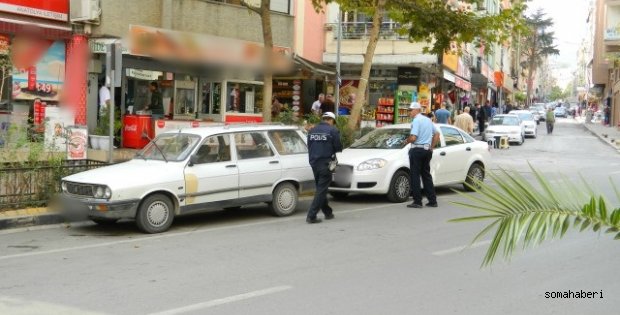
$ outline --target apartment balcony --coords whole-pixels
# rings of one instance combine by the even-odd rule
[[[606,20],[605,31],[603,36],[605,48],[605,52],[620,52],[620,0],[614,0],[612,1],[606,1]]]
[[[410,43],[407,36],[400,33],[401,28],[400,24],[393,22],[383,22],[380,27],[379,38],[372,64],[379,65],[400,65],[423,64],[431,64],[437,62],[437,56],[422,53],[426,43]],[[341,53],[341,62],[348,64],[362,64],[365,53],[372,28],[372,23],[368,22],[348,22],[342,24]],[[335,63],[337,50],[337,24],[325,24],[326,36],[326,48],[323,57],[323,63]]]

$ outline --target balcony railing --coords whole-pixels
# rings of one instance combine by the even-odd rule
[[[367,39],[370,35],[372,27],[372,22],[346,22],[342,23],[342,39]],[[409,36],[405,35],[401,35],[399,32],[402,28],[401,24],[394,22],[383,22],[380,27],[379,36],[380,39],[407,40]],[[331,23],[326,25],[326,27],[334,31],[334,38],[337,38],[337,23]]]

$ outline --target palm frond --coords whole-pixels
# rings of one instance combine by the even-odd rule
[[[608,206],[609,202],[602,196],[597,196],[582,176],[579,184],[563,175],[560,176],[560,184],[552,185],[547,175],[529,165],[535,180],[528,180],[521,173],[504,169],[488,172],[489,183],[477,182],[472,186],[476,192],[472,194],[456,191],[467,200],[452,203],[476,211],[484,213],[483,214],[453,219],[449,222],[492,221],[476,235],[472,243],[496,229],[481,266],[491,265],[500,250],[505,259],[510,259],[519,242],[523,242],[523,249],[539,244],[548,238],[563,237],[573,222],[573,227],[582,231],[589,228],[596,232],[616,233],[615,239],[620,239],[620,207],[612,211]],[[614,183],[614,189],[620,201],[620,194]]]

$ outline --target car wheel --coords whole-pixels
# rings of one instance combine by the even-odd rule
[[[115,219],[97,218],[91,218],[92,221],[99,225],[111,225],[115,224],[118,220],[119,219]]]
[[[330,192],[330,194],[334,199],[341,200],[346,198],[349,194],[350,193],[346,192],[332,191],[334,192]]]
[[[298,200],[298,192],[294,185],[290,183],[281,183],[274,189],[273,193],[272,202],[268,203],[271,211],[275,216],[287,216],[292,214],[295,212]]]
[[[136,218],[136,224],[140,230],[146,233],[160,233],[166,231],[172,224],[174,217],[174,210],[173,205],[170,199],[164,195],[160,194],[155,194],[144,199],[139,208]]]
[[[396,203],[400,203],[404,202],[408,200],[410,195],[410,174],[403,170],[398,170],[394,175],[391,180],[387,197],[390,202]]]
[[[519,140],[518,145],[522,145],[524,143],[525,139],[524,135],[522,133],[520,141]]]
[[[469,169],[463,185],[466,191],[474,191],[474,188],[478,188],[480,187],[479,183],[483,181],[485,176],[485,171],[482,165],[476,164],[472,164]]]

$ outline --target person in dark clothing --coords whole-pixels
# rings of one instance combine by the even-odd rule
[[[332,173],[329,168],[329,164],[335,156],[336,152],[342,152],[342,146],[338,129],[334,127],[336,117],[333,112],[325,112],[322,116],[322,122],[318,125],[310,130],[307,137],[309,161],[312,168],[315,180],[316,189],[314,197],[307,214],[306,223],[318,223],[322,220],[317,218],[318,210],[322,210],[326,220],[334,219],[333,210],[328,204],[327,195],[329,185],[332,179]]]
[[[332,112],[330,113],[335,113],[335,103],[332,95],[330,94],[328,94],[325,100],[321,105],[321,112],[323,113]]]
[[[156,116],[160,117],[164,115],[163,102],[162,95],[158,88],[157,82],[151,82],[149,86],[149,90],[151,91],[151,99],[150,103],[145,106],[144,110],[150,110],[155,119]]]
[[[478,104],[477,107],[477,118],[479,126],[479,131],[480,135],[483,135],[485,129],[485,125],[487,118],[488,117],[485,109],[483,108]]]
[[[471,115],[473,120],[476,121],[477,119],[477,111],[479,107],[479,104],[477,103],[476,102],[474,106],[469,105],[467,106],[470,106],[470,110],[469,114]]]

